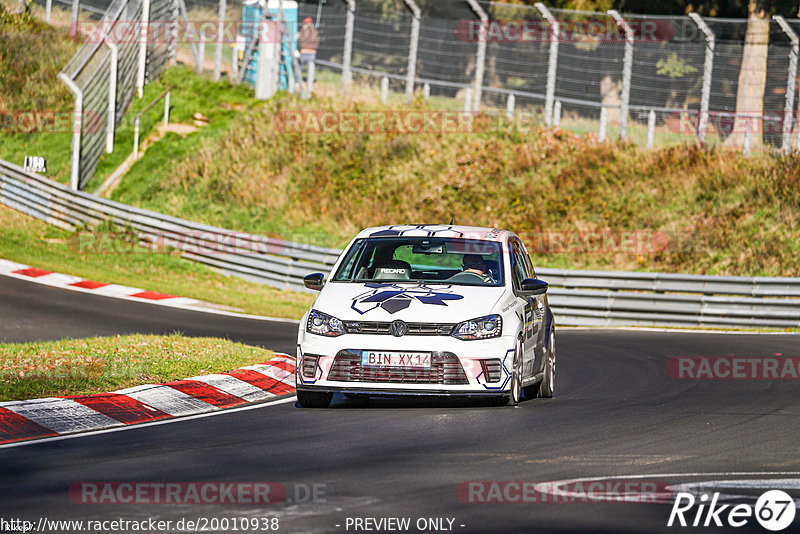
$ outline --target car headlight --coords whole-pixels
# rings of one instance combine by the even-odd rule
[[[475,340],[495,338],[500,336],[502,332],[502,319],[500,315],[494,314],[462,322],[456,325],[453,330],[451,335],[459,339],[466,340]]]
[[[311,310],[308,317],[307,324],[307,332],[319,335],[333,337],[341,335],[346,333],[344,325],[340,320],[334,317],[316,310]]]

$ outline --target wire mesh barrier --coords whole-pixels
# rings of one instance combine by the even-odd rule
[[[477,94],[483,106],[521,110],[540,117],[543,122],[581,133],[590,132],[603,139],[618,136],[649,146],[690,142],[728,145],[746,151],[763,146],[787,150],[798,149],[800,125],[796,87],[799,21],[776,17],[756,23],[745,20],[590,12],[464,0],[422,5],[418,36],[414,47],[414,1],[356,0],[353,34],[348,45],[345,20],[348,7],[345,1],[330,0],[324,3],[308,0],[299,4],[300,17],[315,17],[321,33],[318,65],[348,75],[347,64],[356,75],[385,77],[392,91],[407,91],[406,77],[412,64],[415,90],[428,83],[431,95],[464,98]],[[352,51],[350,64],[344,57],[348,49]],[[480,21],[480,10],[488,16],[487,22]]]
[[[548,295],[558,325],[651,325],[756,328],[777,328],[800,327],[800,278],[736,277],[629,272],[538,269],[536,274],[550,284]],[[142,246],[158,251],[180,250],[184,257],[237,276],[281,288],[304,291],[302,277],[313,272],[329,272],[340,255],[339,250],[227,230],[160,214],[78,192],[0,159],[0,203],[67,230],[88,227],[107,222],[124,229]]]
[[[112,0],[99,20],[77,21],[72,30],[83,37],[84,43],[58,76],[75,95],[70,183],[72,189],[81,189],[91,179],[104,152],[113,150],[114,133],[137,90],[141,91],[143,85],[156,78],[166,65],[170,57],[174,57],[177,5],[176,0]]]

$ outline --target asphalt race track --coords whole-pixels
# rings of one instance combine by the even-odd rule
[[[525,401],[518,407],[493,408],[470,402],[358,400],[337,399],[330,410],[303,410],[290,402],[176,422],[10,448],[0,448],[0,514],[3,518],[110,520],[116,519],[279,518],[279,532],[368,532],[354,529],[354,518],[410,517],[410,532],[745,532],[765,532],[754,520],[743,528],[666,527],[672,500],[663,504],[606,502],[469,502],[459,485],[471,481],[550,481],[594,477],[692,484],[694,488],[730,488],[756,496],[773,487],[800,489],[800,388],[797,380],[674,380],[666,374],[667,360],[677,356],[800,356],[800,335],[737,335],[611,330],[564,330],[559,331],[556,398]],[[0,276],[0,340],[17,341],[137,332],[220,336],[292,352],[295,326],[184,311],[46,287]],[[279,482],[286,487],[290,501],[305,501],[306,489],[318,484],[317,502],[289,502],[255,506],[243,504],[75,504],[67,492],[73,484],[92,481],[153,483],[164,482]],[[419,518],[448,518],[443,528],[416,529]],[[799,518],[787,532],[798,531]]]

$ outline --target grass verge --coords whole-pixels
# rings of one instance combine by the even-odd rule
[[[216,338],[190,338],[175,334],[167,336],[137,335],[99,337],[76,340],[70,339],[49,342],[0,344],[0,401],[19,400],[52,396],[81,395],[107,392],[146,383],[161,383],[204,374],[229,371],[239,367],[265,362],[274,355],[273,351]]]
[[[102,282],[126,285],[224,305],[246,313],[298,319],[313,302],[314,295],[285,290],[280,290],[221,274],[198,264],[187,261],[174,254],[137,253],[129,254],[98,254],[76,251],[71,233],[49,226],[43,222],[0,205],[0,226],[3,230],[0,242],[0,257],[44,269],[83,277]]]

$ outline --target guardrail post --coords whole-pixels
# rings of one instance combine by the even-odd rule
[[[81,137],[83,113],[83,95],[82,90],[64,73],[62,72],[57,75],[67,86],[73,94],[75,99],[75,106],[72,124],[73,132],[71,151],[70,188],[76,191],[78,190],[79,182],[80,155]]]
[[[482,96],[482,89],[485,67],[485,61],[488,31],[488,15],[478,3],[477,0],[467,0],[468,4],[479,19],[481,24],[481,31],[477,49],[473,98],[472,109],[479,112]]]
[[[554,97],[557,74],[557,70],[560,26],[558,22],[547,7],[541,3],[536,3],[534,6],[549,24],[551,29],[548,63],[547,80],[545,100],[545,123],[548,128],[552,126],[552,118],[554,102]]]
[[[221,67],[223,51],[223,38],[226,13],[226,0],[219,0],[218,13],[218,21],[217,38],[213,79],[217,82],[221,76]]]
[[[617,24],[623,31],[625,35],[625,46],[623,62],[621,105],[619,138],[623,140],[627,139],[627,123],[629,107],[631,79],[633,59],[633,51],[634,37],[632,29],[616,10],[609,10],[607,13],[612,16]]]
[[[108,108],[107,128],[106,139],[106,153],[113,153],[116,116],[116,92],[118,72],[118,46],[111,40],[107,38],[103,42],[111,50],[109,81]]]
[[[417,55],[420,26],[421,11],[414,0],[403,0],[412,13],[412,20],[410,40],[408,60],[407,75],[405,93],[407,102],[411,102],[413,96],[415,77]]]
[[[790,40],[791,44],[790,59],[787,80],[785,99],[782,144],[782,151],[785,153],[791,151],[791,136],[793,117],[793,110],[797,70],[798,56],[800,49],[800,40],[797,34],[788,24],[783,17],[777,15],[773,17]],[[798,132],[798,138],[800,138],[800,132]]]
[[[656,120],[656,116],[654,110],[650,110],[648,114],[647,138],[646,145],[647,148],[653,148],[654,144],[654,133]]]
[[[599,142],[603,142],[606,140],[607,132],[607,124],[608,110],[605,106],[601,106],[599,126],[598,139]]]
[[[515,95],[512,93],[510,93],[507,98],[506,113],[506,117],[510,119],[514,116],[515,101]]]
[[[691,19],[705,35],[706,48],[705,53],[703,78],[701,94],[701,98],[700,115],[696,132],[696,138],[699,144],[704,145],[705,141],[707,126],[709,116],[708,112],[710,95],[710,91],[713,72],[713,65],[715,49],[715,36],[711,30],[697,13],[689,13]]]
[[[342,80],[346,88],[351,86],[352,80],[352,72],[351,68],[352,54],[352,46],[355,21],[355,11],[356,7],[355,0],[345,0],[347,4],[347,8],[345,28],[345,34],[342,67]]]
[[[145,73],[147,53],[147,47],[149,35],[150,0],[142,0],[142,17],[140,29],[139,44],[139,54],[136,86],[139,98],[143,97],[143,89],[145,78]]]
[[[381,99],[382,103],[386,103],[388,96],[389,82],[388,78],[385,76],[381,78]]]

